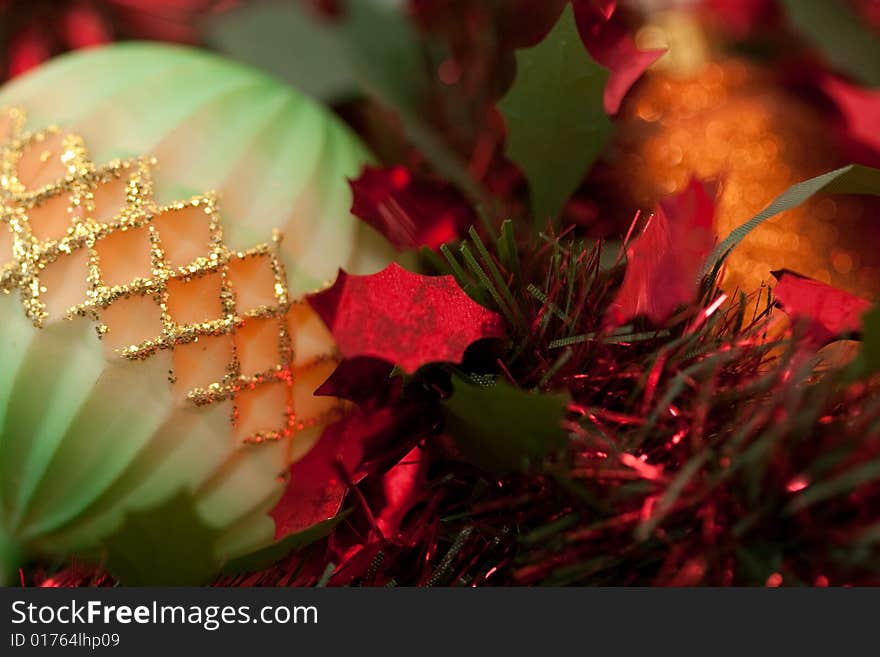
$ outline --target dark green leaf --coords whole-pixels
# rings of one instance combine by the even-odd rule
[[[568,5],[553,29],[543,41],[534,47],[516,52],[517,76],[511,89],[498,105],[508,125],[507,155],[521,167],[529,183],[533,210],[538,226],[543,226],[547,218],[557,216],[566,201],[579,184],[611,134],[612,126],[604,110],[603,95],[609,72],[600,66],[590,57],[579,36],[572,7]]]
[[[819,50],[831,66],[867,86],[880,86],[880,39],[864,19],[860,18],[847,3],[839,0],[782,0],[782,5],[791,25],[810,43]]]
[[[361,86],[394,109],[410,112],[418,111],[430,85],[421,42],[402,13],[375,0],[351,0],[347,5],[343,19],[334,23],[324,22],[307,10],[304,3],[290,3],[270,0],[245,5],[216,19],[211,25],[207,35],[208,42],[230,56],[273,73],[290,82],[299,89],[327,101]]]
[[[430,78],[421,41],[402,11],[379,5],[375,0],[351,0],[346,5],[345,19],[341,28],[344,43],[350,54],[350,63],[356,72],[362,85],[384,103],[401,112],[419,112],[430,88]]]
[[[787,507],[788,511],[792,513],[801,511],[812,505],[834,497],[848,494],[858,487],[880,479],[880,462],[872,460],[850,469],[830,480],[814,484],[798,494]]]
[[[502,264],[508,271],[514,275],[514,280],[519,281],[521,277],[520,268],[520,261],[517,246],[513,221],[508,219],[502,223],[501,230],[501,234],[498,240],[497,248],[500,260]]]
[[[301,549],[329,535],[333,530],[348,514],[349,509],[328,520],[319,523],[301,532],[289,535],[283,539],[258,551],[231,561],[224,565],[222,573],[230,575],[249,573],[263,569],[277,562],[291,553]]]
[[[644,541],[648,539],[671,511],[691,480],[700,470],[710,455],[709,451],[705,450],[699,455],[691,460],[683,466],[669,485],[659,503],[649,517],[644,520],[635,528],[635,538],[640,541]]]
[[[492,202],[470,174],[466,164],[422,118],[432,82],[424,45],[402,10],[391,3],[374,0],[348,0],[343,20],[328,25],[311,16],[299,3],[266,2],[245,6],[215,22],[207,35],[210,43],[235,58],[273,73],[290,82],[299,89],[327,102],[343,99],[354,88],[361,88],[397,113],[408,138],[428,159],[437,171],[457,186],[478,206],[488,206]]]
[[[310,14],[303,3],[286,3],[271,1],[248,4],[222,15],[208,24],[206,40],[220,51],[242,62],[267,71],[288,82],[299,90],[321,101],[332,103],[353,95],[358,89],[358,83],[354,72],[337,31]]]
[[[865,314],[862,319],[862,325],[863,345],[861,350],[860,357],[855,366],[860,369],[860,373],[869,375],[874,373],[880,371],[880,306],[876,306]]]
[[[500,380],[490,387],[476,386],[456,377],[453,381],[454,390],[452,396],[444,402],[447,430],[467,458],[487,471],[500,473],[528,469],[562,446],[564,439],[562,424],[569,399],[568,394],[545,394],[523,391]]]
[[[465,162],[422,118],[432,82],[423,43],[402,10],[380,5],[376,0],[350,0],[347,4],[346,20],[342,28],[350,61],[362,86],[383,104],[396,111],[408,138],[428,159],[437,171],[453,183],[479,207],[490,203],[481,187],[472,177]]]
[[[129,586],[179,586],[204,584],[221,569],[214,551],[220,531],[206,523],[195,509],[192,496],[187,492],[179,494],[165,503],[153,508],[128,514],[119,529],[103,541],[107,554],[106,569],[123,584]]]
[[[717,245],[708,258],[701,273],[701,279],[712,270],[753,230],[769,219],[778,214],[801,205],[817,193],[864,194],[880,195],[880,170],[860,165],[849,165],[793,185],[775,199],[762,211],[735,229],[721,242]]]

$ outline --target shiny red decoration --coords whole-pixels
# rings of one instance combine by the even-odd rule
[[[574,0],[575,13],[579,31],[586,47],[592,57],[601,65],[609,69],[610,73],[604,92],[604,104],[606,112],[611,115],[617,113],[624,97],[632,86],[651,64],[664,54],[666,50],[639,50],[636,45],[626,26],[619,18],[615,0]]]
[[[861,329],[861,316],[873,305],[868,301],[819,281],[785,270],[773,272],[778,281],[773,291],[777,302],[785,313],[795,322],[806,322],[806,339],[820,347],[846,335],[859,333]]]
[[[642,232],[627,248],[627,266],[623,282],[614,301],[609,308],[607,320],[610,325],[619,325],[634,317],[645,316],[658,325],[666,321],[678,307],[692,303],[697,295],[699,275],[715,241],[713,229],[715,203],[703,185],[692,180],[687,189],[680,194],[661,201]]]
[[[403,166],[396,166],[386,169],[366,165],[359,178],[350,181],[353,194],[352,213],[379,231],[399,250],[407,250],[425,246],[435,249],[444,243],[454,239],[473,222],[473,213],[451,188],[414,179],[411,173]]]
[[[66,51],[94,46],[116,40],[136,38],[188,43],[197,43],[200,39],[199,20],[236,4],[237,0],[0,0],[0,11],[6,32],[11,35],[6,45],[5,60],[5,76],[14,77],[32,69],[51,57]]]
[[[387,430],[392,421],[390,408],[371,413],[353,412],[325,429],[317,444],[300,460],[290,466],[288,485],[279,501],[269,514],[275,520],[275,539],[279,540],[289,535],[303,531],[316,524],[334,518],[341,509],[349,484],[356,480],[355,473],[363,458],[365,445],[372,437]]]
[[[404,519],[411,509],[423,499],[425,493],[426,463],[422,447],[415,447],[382,477],[383,504],[376,517],[377,527],[386,539],[392,538],[399,532]]]
[[[474,26],[491,29],[497,36],[498,43],[507,48],[521,48],[535,45],[543,38],[558,18],[566,0],[507,0],[503,2],[487,2],[483,0],[409,0],[407,6],[408,11],[420,25],[429,30],[439,30],[457,35],[451,40],[460,46],[474,36]]]
[[[774,16],[776,8],[773,0],[702,0],[701,8],[723,30],[737,38],[745,38],[755,31],[762,27],[766,28],[769,19]]]
[[[845,82],[837,78],[827,77],[822,84],[823,89],[838,107],[846,122],[847,133],[854,140],[880,153],[880,91],[865,89]]]
[[[350,401],[362,407],[377,407],[387,405],[399,392],[402,382],[401,377],[392,377],[394,366],[386,361],[368,357],[360,357],[341,361],[325,382],[314,392],[315,396],[330,396]]]
[[[340,270],[337,281],[328,289],[305,298],[327,325],[344,357],[369,356],[391,362],[410,374],[423,365],[434,362],[460,362],[466,349],[478,339],[503,337],[504,329],[501,317],[476,303],[462,291],[452,276],[427,276],[411,273],[394,263],[380,272],[365,276],[352,275]]]

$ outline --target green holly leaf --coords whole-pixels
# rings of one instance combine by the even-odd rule
[[[880,86],[880,39],[867,22],[855,13],[849,3],[838,0],[782,0],[782,6],[791,25],[820,52],[831,66],[865,85],[875,87]]]
[[[855,364],[858,373],[862,375],[870,375],[880,371],[880,306],[875,306],[862,316],[862,329],[863,343],[859,358]]]
[[[195,508],[192,494],[184,492],[153,508],[128,514],[119,529],[103,541],[106,552],[106,569],[125,586],[179,586],[204,584],[219,572],[221,564],[213,552],[221,530],[210,526],[204,521]]]
[[[530,469],[564,444],[564,432],[562,425],[570,399],[567,394],[549,394],[520,390],[500,380],[489,387],[474,385],[454,376],[452,396],[443,402],[447,430],[467,458],[476,465],[490,472],[502,473]]]
[[[499,104],[508,126],[507,155],[520,166],[530,185],[532,208],[536,221],[541,227],[548,217],[556,217],[601,151],[612,132],[612,125],[604,111],[603,96],[609,72],[593,60],[585,48],[579,36],[572,7],[567,5],[556,25],[543,41],[534,47],[516,52],[517,76],[511,89]]]
[[[716,268],[720,263],[749,233],[769,219],[781,213],[799,206],[818,193],[845,194],[880,195],[880,170],[862,165],[848,165],[793,185],[775,199],[762,211],[735,229],[722,241],[718,244],[709,256],[701,274],[701,279]]]

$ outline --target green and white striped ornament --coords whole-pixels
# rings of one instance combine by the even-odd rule
[[[222,404],[197,407],[175,400],[167,381],[170,355],[164,352],[140,362],[108,357],[88,319],[51,322],[37,330],[25,316],[17,294],[0,295],[0,558],[5,576],[30,557],[65,557],[80,553],[101,555],[102,541],[117,531],[129,513],[157,508],[183,491],[193,496],[195,513],[217,533],[210,552],[218,564],[272,544],[274,526],[267,513],[281,493],[287,457],[283,442],[248,446],[232,439],[229,409]],[[244,249],[269,239],[274,229],[282,231],[281,252],[293,299],[330,283],[340,266],[353,273],[377,272],[392,259],[392,250],[379,235],[350,215],[349,179],[370,158],[360,141],[326,110],[268,76],[203,51],[157,44],[129,43],[63,56],[0,89],[0,105],[26,109],[28,130],[56,124],[83,137],[94,162],[152,154],[158,162],[153,178],[157,200],[164,204],[213,190],[219,194],[225,240],[232,249]],[[316,327],[310,349],[333,351],[329,337]],[[295,437],[303,446],[314,442],[320,426]],[[193,546],[192,559],[200,559],[206,546]],[[163,541],[187,540],[170,534]]]

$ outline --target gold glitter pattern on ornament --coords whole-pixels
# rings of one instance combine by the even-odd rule
[[[151,178],[152,158],[119,159],[99,168],[92,163],[83,140],[56,127],[24,134],[24,114],[18,109],[0,111],[0,137],[5,142],[0,157],[0,291],[18,291],[26,315],[39,329],[48,320],[84,317],[93,320],[109,354],[132,360],[145,359],[163,350],[171,350],[172,368],[169,378],[176,397],[198,405],[233,400],[233,435],[245,442],[259,443],[291,437],[295,432],[337,416],[341,407],[330,401],[305,417],[297,417],[297,403],[294,379],[309,380],[335,361],[330,356],[317,354],[305,362],[295,357],[292,336],[302,315],[302,304],[291,301],[279,247],[281,236],[276,230],[270,242],[242,251],[231,251],[224,242],[222,222],[214,193],[160,207],[155,203]]]
[[[618,134],[614,147],[613,193],[648,211],[661,197],[682,191],[691,178],[720,181],[721,189],[716,216],[718,236],[722,238],[758,212],[791,185],[843,165],[819,113],[801,100],[779,88],[760,68],[738,60],[710,62],[697,72],[683,76],[651,70],[628,97],[621,114]],[[724,286],[729,292],[739,288],[751,292],[770,279],[770,270],[787,268],[869,298],[880,289],[880,253],[866,239],[866,231],[875,230],[862,219],[866,200],[852,197],[818,197],[769,221],[749,235],[728,259]]]

